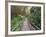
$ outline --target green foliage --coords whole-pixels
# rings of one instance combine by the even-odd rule
[[[20,29],[22,18],[19,16],[14,16],[13,18],[12,16],[11,25],[11,30],[14,31],[19,31]]]
[[[37,26],[36,29],[41,29],[41,7],[32,7],[31,12],[30,20],[33,24],[34,23],[35,26]]]

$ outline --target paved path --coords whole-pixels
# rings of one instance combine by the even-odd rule
[[[29,23],[27,18],[25,18],[25,21],[24,19],[23,24],[21,28],[22,31],[26,31],[35,30],[35,28]]]

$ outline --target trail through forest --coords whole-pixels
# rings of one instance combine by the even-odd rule
[[[40,30],[41,28],[41,7],[33,6],[11,6],[11,31],[25,31],[36,30]]]

